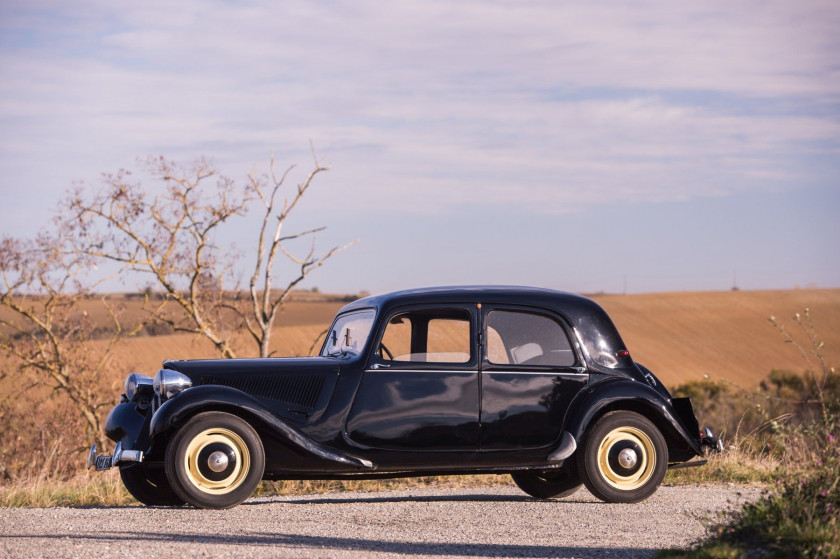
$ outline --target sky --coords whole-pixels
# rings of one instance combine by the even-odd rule
[[[460,284],[521,284],[587,293],[701,290],[840,287],[840,3],[830,1],[682,2],[430,1],[146,1],[142,2],[3,0],[0,11],[0,235],[31,236],[48,224],[64,191],[78,183],[94,189],[102,173],[135,168],[137,159],[159,154],[186,163],[205,155],[229,176],[241,181],[250,170],[265,171],[272,152],[280,165],[297,163],[291,178],[299,182],[312,165],[311,147],[332,170],[319,176],[289,225],[290,231],[328,225],[317,241],[324,250],[356,239],[360,242],[312,274],[304,286],[335,292],[377,292],[418,286]],[[255,215],[231,224],[224,240],[243,251],[243,270],[260,225]]]

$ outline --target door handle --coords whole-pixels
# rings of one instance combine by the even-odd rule
[[[371,367],[372,370],[376,370],[382,368],[387,368],[391,366],[388,364],[374,363]]]

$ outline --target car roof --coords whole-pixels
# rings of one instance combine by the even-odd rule
[[[388,315],[397,308],[416,305],[483,304],[513,305],[553,311],[565,317],[579,334],[585,349],[590,355],[606,351],[615,355],[626,347],[613,323],[605,311],[595,302],[583,296],[551,289],[516,286],[474,286],[450,286],[421,288],[398,291],[363,298],[346,305],[338,313],[372,308],[380,315]]]
[[[374,308],[378,310],[386,310],[398,306],[418,304],[483,303],[491,304],[500,303],[545,307],[560,310],[565,314],[577,315],[581,313],[604,311],[593,301],[580,295],[551,289],[520,286],[488,285],[469,285],[467,286],[450,286],[428,287],[403,290],[370,296],[355,301],[342,308],[339,312],[344,312],[366,308]]]

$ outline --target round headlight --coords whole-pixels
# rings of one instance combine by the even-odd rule
[[[142,374],[136,373],[132,373],[127,378],[125,382],[125,393],[128,400],[133,401],[140,395],[148,390],[151,396],[151,390],[149,390],[153,384],[152,378]]]
[[[192,385],[191,379],[185,375],[175,371],[167,369],[161,369],[154,378],[153,383],[154,393],[159,397],[162,402],[174,396]]]

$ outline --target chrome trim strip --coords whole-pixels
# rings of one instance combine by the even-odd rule
[[[578,378],[589,377],[589,373],[572,373],[562,372],[540,371],[506,371],[486,370],[482,370],[482,374],[505,374],[528,375],[543,375],[558,376],[574,378]]]
[[[454,373],[473,374],[478,373],[478,370],[440,370],[412,369],[389,369],[391,368],[376,369],[366,368],[365,372],[377,373],[386,372],[413,373],[443,373],[450,374]]]
[[[589,377],[589,373],[574,373],[546,371],[509,371],[487,370],[481,370],[481,374],[497,374],[520,375],[543,375],[576,378],[584,378]],[[480,371],[474,370],[454,370],[414,369],[368,368],[364,372],[376,373],[383,372],[414,373],[433,373],[450,374],[455,373],[474,374]]]

